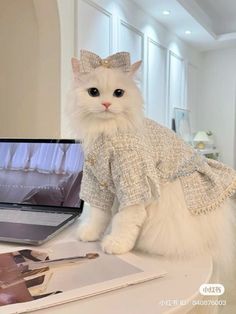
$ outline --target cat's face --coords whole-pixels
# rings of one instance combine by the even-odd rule
[[[140,92],[133,79],[134,70],[127,73],[120,70],[107,68],[101,66],[87,74],[81,74],[74,70],[75,80],[75,84],[73,92],[73,103],[68,110],[69,124],[68,128],[70,133],[74,137],[95,139],[100,134],[112,134],[119,130],[124,130],[128,129],[139,128],[141,122],[143,117],[143,100]]]
[[[142,98],[138,89],[132,79],[129,75],[118,70],[103,68],[105,67],[99,67],[91,73],[82,76],[78,79],[76,92],[77,96],[77,101],[78,111],[81,117],[86,118],[91,118],[94,120],[105,120],[115,120],[122,116],[125,118],[130,119],[142,109]]]

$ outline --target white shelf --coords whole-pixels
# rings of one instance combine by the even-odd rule
[[[194,149],[200,154],[209,158],[217,160],[219,159],[220,151],[215,148],[198,149],[196,149],[198,148]]]

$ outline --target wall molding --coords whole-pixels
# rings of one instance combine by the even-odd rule
[[[196,71],[197,75],[198,74],[199,68],[200,67],[198,67],[189,61],[187,59],[185,62],[184,60],[185,66],[185,76],[184,80],[185,78],[184,86],[185,90],[184,91],[184,95],[186,104],[185,105],[186,109],[189,109],[188,99],[189,93],[189,83],[190,85],[189,78],[189,69],[191,68]]]
[[[144,60],[144,33],[134,26],[126,21],[120,18],[118,18],[118,28],[117,37],[118,45],[117,45],[119,52],[121,49],[121,28],[122,26],[126,28],[131,31],[137,35],[141,38],[141,55],[140,59],[143,60]],[[144,95],[146,95],[146,90],[145,77],[146,68],[145,62],[143,62],[141,74],[141,83],[139,87],[141,88],[143,96]]]
[[[184,82],[184,78],[186,74],[186,71],[184,63],[185,60],[180,56],[171,50],[168,50],[168,58],[167,56],[168,61],[166,62],[168,62],[167,69],[168,67],[167,84],[167,110],[168,124],[170,128],[171,126],[171,121],[172,117],[171,112],[172,106],[170,103],[170,91],[171,85],[170,87],[171,75],[171,57],[173,57],[180,61],[183,65],[182,74],[181,72],[182,77],[181,86],[181,101],[183,105],[184,103],[184,89],[185,91]]]
[[[178,59],[183,62],[184,60],[184,58],[183,58],[171,50],[169,50],[170,57],[171,56],[172,56],[176,58],[177,59]]]
[[[148,89],[150,76],[149,69],[149,58],[148,58],[150,50],[150,44],[152,44],[161,49],[164,51],[165,51],[166,55],[165,74],[165,124],[167,121],[167,101],[166,97],[167,91],[167,57],[168,49],[163,45],[157,41],[148,36],[147,37],[147,42],[146,46],[147,60],[146,65],[147,63],[146,70],[146,86],[147,86],[145,95],[147,108],[147,113],[149,113],[149,100]]]
[[[109,18],[109,44],[108,42],[109,48],[109,54],[111,54],[113,50],[113,14],[105,9],[94,2],[90,0],[75,0],[75,53],[77,53],[79,49],[78,38],[78,29],[79,31],[78,22],[78,17],[79,1],[83,2]]]
[[[123,26],[130,30],[131,31],[135,33],[139,36],[141,37],[141,58],[143,61],[144,57],[144,33],[139,30],[139,29],[135,27],[131,24],[120,18],[119,17],[118,34],[118,49],[120,50],[121,31],[121,26]]]

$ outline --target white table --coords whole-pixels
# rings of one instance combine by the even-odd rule
[[[168,272],[164,277],[104,294],[94,297],[89,298],[42,310],[31,312],[37,314],[90,314],[94,313],[99,314],[147,314],[175,313],[182,314],[187,313],[193,307],[192,300],[200,300],[199,288],[201,284],[209,282],[213,272],[212,259],[208,256],[197,258],[191,261],[185,261],[172,262],[160,257],[148,257],[148,261],[157,267],[164,269]],[[75,238],[75,231],[78,223],[76,223],[60,233],[57,237],[43,245],[39,248],[47,248],[53,244],[70,240]],[[0,243],[0,252],[4,252],[10,248],[11,250],[20,245],[12,244],[6,244]],[[162,305],[166,301],[172,304],[176,300],[190,301],[186,305],[182,306],[178,305]],[[4,313],[3,308],[0,308],[0,313]]]

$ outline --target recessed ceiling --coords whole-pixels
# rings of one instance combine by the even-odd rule
[[[236,33],[236,1],[234,0],[195,0],[195,1],[200,8],[205,12],[212,21],[213,27],[213,29],[216,35],[222,35],[232,33]]]
[[[168,29],[173,32],[184,41],[201,51],[226,47],[236,47],[236,0],[144,0],[132,0],[140,7]],[[165,10],[170,10],[170,15],[164,15],[161,13]],[[187,30],[191,31],[191,34],[185,34],[186,29]]]

